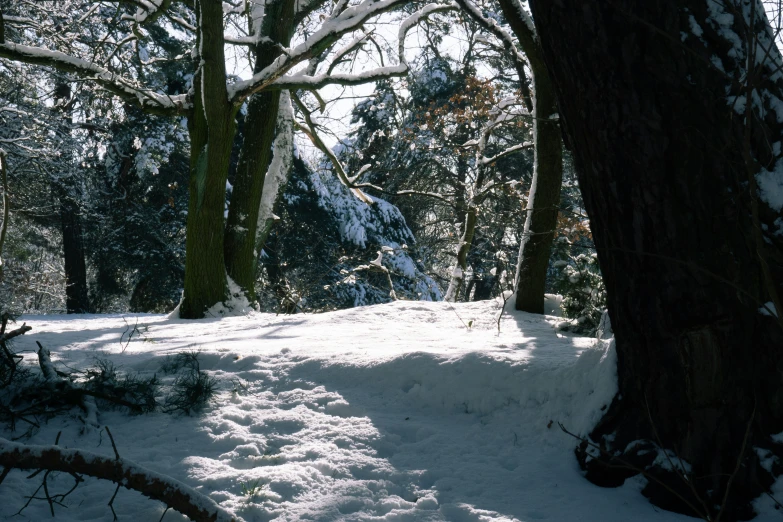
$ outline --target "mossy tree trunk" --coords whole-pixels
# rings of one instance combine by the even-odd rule
[[[227,295],[226,271],[224,261],[224,213],[226,182],[235,129],[236,108],[229,102],[226,86],[222,2],[218,0],[196,0],[196,10],[199,20],[196,48],[202,52],[196,58],[197,70],[193,80],[194,88],[193,108],[188,115],[188,128],[191,146],[189,190],[190,194],[187,221],[186,258],[184,292],[183,300],[180,306],[180,318],[202,318],[209,307],[226,299]]]
[[[263,238],[259,238],[258,217],[266,173],[272,157],[272,144],[274,139],[280,96],[280,90],[259,92],[251,97],[248,103],[244,129],[244,135],[226,223],[225,258],[227,273],[237,285],[241,287],[251,302],[255,301],[255,284],[258,255],[263,247]],[[267,3],[264,21],[260,29],[261,35],[268,38],[254,47],[256,59],[254,72],[259,72],[271,64],[290,43],[295,25],[295,0],[277,0]]]
[[[769,436],[783,431],[783,324],[772,312],[782,313],[779,296],[783,289],[783,240],[778,232],[782,213],[758,182],[781,181],[783,118],[773,109],[783,101],[783,82],[777,65],[782,62],[760,2],[731,0],[725,2],[641,0],[584,3],[578,0],[530,0],[542,48],[557,92],[562,119],[569,137],[607,291],[609,313],[616,340],[620,392],[591,436],[609,451],[641,467],[651,465],[658,445],[671,450],[692,467],[686,479],[657,465],[647,469],[667,486],[651,480],[644,491],[659,505],[711,520],[746,520],[754,513],[750,501],[771,485],[772,476],[760,465],[759,454],[783,458],[783,448]],[[607,466],[606,458],[591,459],[579,450],[590,479],[602,485],[618,485],[634,471]],[[758,103],[744,104],[751,95]]]

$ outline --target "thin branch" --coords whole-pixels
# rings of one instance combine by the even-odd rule
[[[502,158],[515,153],[528,149],[533,148],[534,144],[531,142],[524,142],[524,143],[515,145],[504,150],[496,155],[489,158],[481,157],[480,162],[484,165],[489,165],[497,161]]]
[[[343,184],[351,189],[354,194],[362,201],[368,204],[372,204],[373,200],[353,184],[350,177],[346,173],[343,166],[339,160],[329,147],[327,147],[318,135],[311,117],[311,113],[299,98],[296,93],[292,91],[291,96],[293,100],[305,118],[306,126],[294,121],[295,127],[307,135],[311,142],[323,153],[324,153],[333,165],[338,177]]]
[[[116,460],[120,461],[120,456],[116,446],[116,444],[110,430],[108,426],[105,426],[105,431],[106,431],[111,443],[113,450],[115,454]]]

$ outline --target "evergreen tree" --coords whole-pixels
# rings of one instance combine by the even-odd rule
[[[320,171],[312,171],[302,159],[296,159],[288,186],[276,210],[280,218],[261,257],[261,265],[269,290],[265,296],[268,308],[289,311],[322,311],[388,302],[394,299],[423,300],[440,300],[442,295],[437,283],[423,272],[424,267],[417,261],[415,240],[400,211],[390,203],[376,197],[370,205],[355,197],[325,166]]]

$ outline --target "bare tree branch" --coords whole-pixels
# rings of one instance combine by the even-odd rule
[[[60,471],[69,473],[89,476],[110,481],[129,489],[137,491],[148,497],[159,501],[197,522],[234,522],[238,520],[218,505],[215,501],[192,488],[168,476],[152,471],[126,459],[109,457],[82,450],[64,449],[57,446],[38,446],[19,444],[0,437],[0,465],[7,469]]]
[[[97,64],[57,51],[6,42],[0,45],[0,58],[5,58],[25,63],[52,67],[64,72],[70,72],[91,79],[104,88],[126,101],[151,113],[169,115],[183,113],[187,107],[185,95],[168,96],[145,89]]]

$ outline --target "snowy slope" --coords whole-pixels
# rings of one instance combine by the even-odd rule
[[[55,363],[83,369],[99,357],[107,357],[128,371],[155,372],[166,355],[192,349],[201,352],[201,366],[219,381],[220,391],[214,403],[200,416],[180,417],[157,413],[135,417],[103,410],[99,420],[112,429],[121,455],[153,470],[173,476],[204,492],[246,521],[286,520],[511,521],[642,521],[691,520],[655,509],[639,494],[640,480],[614,490],[594,487],[581,476],[572,451],[576,441],[557,429],[558,420],[575,432],[587,432],[617,389],[614,351],[587,338],[565,336],[554,331],[555,318],[506,311],[497,332],[498,303],[399,302],[317,315],[278,316],[267,314],[194,321],[174,320],[158,315],[120,316],[38,316],[21,318],[34,328],[16,344],[16,348],[33,350],[36,339],[51,349]],[[107,504],[114,486],[90,479],[67,498],[68,509],[55,505],[57,521],[112,520]],[[27,442],[50,445],[61,430],[60,445],[113,455],[105,436],[73,417],[52,420]],[[0,487],[0,518],[13,516],[41,481],[14,470]],[[114,504],[120,520],[156,521],[164,511],[161,505],[123,488]],[[120,334],[137,320],[148,329],[121,354]],[[35,501],[22,513],[23,520],[50,519],[47,502]],[[71,487],[67,475],[55,479],[57,491]],[[163,521],[184,520],[179,514],[169,511]],[[0,431],[2,438],[19,435]]]

